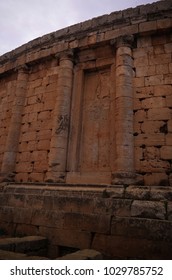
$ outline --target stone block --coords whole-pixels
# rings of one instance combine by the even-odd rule
[[[33,163],[27,162],[20,162],[16,164],[16,172],[19,173],[23,173],[32,172],[33,170]]]
[[[51,115],[51,111],[49,110],[47,111],[43,111],[39,113],[38,114],[38,120],[45,120],[50,119]]]
[[[154,92],[155,96],[166,96],[171,95],[172,89],[172,85],[161,85],[157,86],[154,86]]]
[[[53,245],[64,246],[70,247],[83,249],[88,248],[90,248],[91,240],[91,233],[86,231],[67,229],[61,229],[45,227],[40,227],[39,229],[39,233],[51,240]]]
[[[155,65],[150,65],[152,66],[140,66],[136,67],[136,77],[140,77],[151,76],[155,75],[156,73],[159,74],[163,74],[161,73],[157,73],[155,67]],[[167,72],[168,74],[168,71]]]
[[[134,121],[137,122],[143,122],[146,118],[146,111],[142,109],[137,111],[136,111],[134,115]]]
[[[154,186],[156,181],[157,182],[156,185],[158,185],[158,181],[161,182],[160,178],[161,178],[162,175],[162,182],[164,182],[163,184],[167,185],[168,179],[168,177],[165,173],[170,171],[170,163],[167,161],[162,160],[158,159],[145,159],[140,162],[140,167],[142,171],[148,173],[144,175],[145,185],[149,183],[147,182],[146,181],[146,177],[148,180],[147,175],[149,178],[149,180],[152,176],[152,180],[154,175],[156,179],[154,179]],[[164,175],[160,174],[163,173],[166,175]],[[150,174],[153,173],[152,175]]]
[[[160,151],[161,159],[167,160],[171,160],[172,158],[172,146],[165,146],[161,147]]]
[[[56,211],[61,211],[75,213],[92,213],[100,213],[98,208],[95,205],[96,202],[95,199],[86,197],[82,197],[78,195],[72,196],[67,195],[65,196],[54,196],[53,201],[54,201],[53,208]]]
[[[43,172],[39,173],[32,172],[32,173],[28,175],[28,181],[33,182],[43,182],[44,180],[44,173]]]
[[[3,222],[5,222],[12,223],[13,221],[13,217],[14,209],[13,207],[5,206],[1,206],[0,209],[0,216],[1,226]]]
[[[152,40],[151,36],[147,35],[149,36],[142,36],[138,38],[137,42],[137,46],[138,48],[142,48],[151,47],[152,45]]]
[[[134,103],[133,106],[134,110],[140,110],[142,108],[141,105],[141,101],[140,100],[135,98],[133,102]]]
[[[152,97],[154,94],[154,87],[152,86],[148,86],[150,87],[146,87],[136,88],[134,90],[134,97],[137,98],[145,98]]]
[[[164,81],[163,76],[164,75],[155,75],[153,76],[145,77],[145,86],[151,86],[158,85],[162,85]]]
[[[169,18],[165,18],[167,19],[161,19],[157,20],[157,28],[160,29],[164,29],[171,28],[172,26],[172,20]]]
[[[171,42],[164,45],[165,53],[166,53],[169,54],[167,53],[171,54],[172,50],[172,43]],[[171,22],[172,22],[172,21],[171,20]]]
[[[142,134],[135,136],[135,140],[134,138],[135,144],[137,146],[145,145],[148,146],[158,146],[165,145],[165,137],[163,133],[156,133],[158,134],[154,133],[150,134],[146,133],[148,134]]]
[[[24,172],[26,173],[19,173],[15,175],[15,178],[16,182],[27,182],[28,180],[28,173]]]
[[[130,186],[126,188],[125,194],[125,198],[129,199],[142,200],[148,200],[150,197],[150,188],[147,186]]]
[[[43,204],[44,202],[43,197],[42,195],[34,194],[35,195],[31,194],[27,194],[29,195],[26,195],[25,202],[25,207],[31,209],[42,209],[44,204]]]
[[[139,218],[127,218],[123,217],[119,218],[115,216],[112,220],[112,224],[111,231],[112,235],[119,236],[123,236],[151,240],[156,240],[170,242],[172,241],[172,223],[167,221],[161,221],[153,219]]]
[[[47,155],[48,155],[47,151],[40,151],[36,150],[38,151],[33,151],[31,155],[31,160],[36,162],[37,161],[43,161],[47,160]]]
[[[148,67],[148,56],[146,53],[145,56],[135,58],[134,61],[134,66],[137,70],[137,67],[143,67],[143,65]]]
[[[164,74],[164,84],[168,84],[167,85],[171,83],[172,78],[172,74],[170,73],[168,74]]]
[[[133,57],[134,59],[142,57],[146,57],[145,56],[147,57],[147,48],[145,47],[146,48],[140,47],[133,49]],[[150,48],[152,48],[151,46]]]
[[[41,129],[41,130],[37,132],[37,140],[50,140],[51,138],[52,130],[50,129]]]
[[[47,239],[45,237],[37,236],[28,236],[26,237],[18,238],[16,243],[14,239],[15,245],[15,251],[20,253],[35,254],[34,252],[37,252],[39,255],[39,252],[42,248],[46,253]]]
[[[92,214],[70,213],[65,213],[64,216],[64,228],[67,229],[79,229],[85,231],[83,230],[90,232],[95,232],[106,233],[106,234],[110,232],[110,223],[111,217],[110,215]]]
[[[25,142],[30,141],[36,140],[36,136],[35,131],[33,132],[27,132],[22,134],[22,141],[24,142],[27,141]]]
[[[168,107],[172,107],[172,95],[170,96],[171,95],[167,96],[166,97],[166,106]]]
[[[112,214],[117,216],[120,217],[124,216],[126,217],[130,216],[131,203],[132,203],[131,199],[127,199],[129,198],[125,199],[113,199],[111,207]]]
[[[144,239],[120,236],[112,235],[111,236],[100,234],[96,234],[93,241],[92,246],[93,249],[98,250],[103,253],[107,259],[111,258],[116,259],[171,259],[172,255],[168,245],[172,243],[166,242],[155,241]]]
[[[157,65],[168,64],[170,60],[170,55],[172,54],[168,53],[162,53],[164,54],[160,54],[154,55],[156,54],[150,54],[149,57],[149,65]]]
[[[30,161],[31,155],[31,153],[29,152],[21,152],[23,153],[19,153],[17,157],[17,161],[20,162],[26,162]]]
[[[144,22],[139,24],[139,32],[142,33],[155,31],[157,28],[157,22],[155,21],[150,21],[148,22]]]
[[[50,140],[40,140],[39,142],[38,140],[37,146],[38,152],[40,150],[44,150],[48,151],[50,148]]]
[[[25,196],[22,194],[11,194],[13,195],[9,195],[8,200],[8,205],[12,207],[24,207],[25,205]]]
[[[156,45],[153,47],[154,53],[155,55],[159,54],[163,54],[165,52],[164,49],[164,45],[162,44],[160,45]]]
[[[172,146],[172,134],[170,133],[165,136],[166,140],[166,145],[168,146]]]
[[[144,98],[146,99],[142,100],[141,105],[142,103],[142,108],[146,109],[155,108],[162,108],[166,107],[166,99],[162,97],[151,97],[149,98]]]
[[[17,224],[16,231],[16,236],[24,236],[31,235],[29,236],[34,235],[38,235],[38,230],[37,226],[34,226],[29,224],[25,224],[25,222],[22,224]]]
[[[29,209],[21,207],[20,208],[14,207],[14,213],[13,222],[17,224],[25,224],[29,225],[31,221],[32,213],[32,209]]]
[[[145,201],[142,201],[136,200],[132,203],[131,210],[131,216],[134,217],[140,217],[154,219],[158,219],[162,220],[165,219],[166,214],[165,205],[163,202]]]
[[[161,186],[151,186],[150,189],[150,198],[151,200],[164,201],[172,201],[172,191],[171,187]]]
[[[162,172],[165,172],[167,169],[166,168],[162,166],[162,168],[159,167],[151,168],[152,172],[151,174],[147,173],[149,174],[144,175],[144,181],[145,185],[156,186],[168,186],[169,184],[168,179],[168,175],[165,173]],[[162,173],[156,173],[156,171],[161,171]]]
[[[144,77],[137,77],[135,78],[134,79],[134,86],[135,88],[144,87],[145,84]]]
[[[167,64],[159,64],[161,65],[156,65],[156,74],[168,74],[169,72],[169,65]]]
[[[161,108],[161,110],[158,108],[151,108],[153,109],[148,110],[148,119],[151,120],[170,120],[171,118],[171,109],[167,108]]]
[[[33,225],[39,226],[43,226],[55,228],[63,228],[63,224],[64,214],[59,212],[52,211],[41,209],[35,209],[32,216],[31,223]]]
[[[162,130],[164,126],[165,128],[166,124],[164,121],[157,121],[145,120],[141,125],[141,129],[142,133],[148,134],[151,133],[149,134],[156,133],[160,133]]]
[[[151,146],[149,147],[143,148],[143,159],[152,160],[157,160],[157,162],[160,158],[160,148],[158,147]]]

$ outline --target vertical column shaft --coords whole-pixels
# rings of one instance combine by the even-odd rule
[[[73,71],[72,52],[63,53],[60,57],[59,62],[60,69],[59,67],[58,84],[56,102],[54,111],[53,122],[52,134],[50,146],[49,161],[49,169],[47,173],[46,181],[64,182],[65,180],[67,159],[68,140],[69,130],[70,107],[71,105],[71,95],[72,89]]]
[[[18,69],[17,83],[16,86],[15,96],[12,108],[12,112],[8,133],[5,149],[3,159],[1,170],[1,177],[5,180],[12,180],[14,176],[16,160],[16,157],[18,149],[19,140],[22,117],[23,108],[25,103],[25,99],[27,87],[27,83],[28,77],[27,68],[28,67],[24,66]]]
[[[133,68],[132,49],[133,37],[131,36],[119,37],[116,44],[116,101],[115,99],[116,105],[115,121],[116,147],[115,172],[113,175],[112,183],[117,184],[130,184],[135,176],[134,169],[134,150],[133,127]]]

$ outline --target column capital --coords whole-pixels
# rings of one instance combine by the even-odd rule
[[[73,49],[69,49],[69,50],[64,51],[55,55],[56,58],[60,60],[58,61],[65,60],[69,60],[73,61],[74,55],[74,50]]]
[[[15,68],[15,70],[19,73],[27,73],[29,71],[29,67],[25,64],[21,65],[20,65]]]
[[[123,35],[125,36],[121,36],[117,38],[111,40],[110,43],[111,45],[115,45],[117,47],[115,48],[124,47],[128,47],[132,48],[134,41],[134,35]]]

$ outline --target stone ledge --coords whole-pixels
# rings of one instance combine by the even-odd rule
[[[45,184],[41,183],[37,184],[35,183],[23,184],[18,184],[4,183],[0,185],[0,194],[4,194],[9,195],[13,194],[15,196],[20,196],[28,194],[31,195],[41,195],[43,198],[53,194],[54,197],[59,197],[63,196],[68,193],[71,196],[80,195],[81,197],[85,196],[86,197],[91,197],[93,193],[98,197],[107,198],[120,198],[140,200],[163,201],[172,201],[172,187],[168,186],[146,186],[132,185],[125,187],[122,185],[107,185],[75,184],[49,184],[45,183]]]
[[[35,252],[38,252],[46,249],[47,243],[47,238],[39,236],[29,236],[25,237],[21,237],[7,238],[0,239],[0,250],[13,251],[13,252],[22,253],[26,253],[26,251],[29,255],[30,253],[35,254]]]

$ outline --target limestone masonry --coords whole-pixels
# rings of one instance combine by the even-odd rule
[[[71,247],[77,249],[95,249],[110,257],[170,258],[172,254],[167,250],[172,244],[172,197],[171,193],[172,181],[172,1],[166,0],[102,16],[71,26],[36,39],[0,57],[0,179],[1,183],[0,196],[0,230],[13,235],[21,234],[40,235],[49,238],[50,249],[61,246]]]

